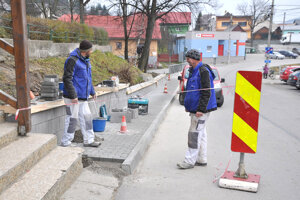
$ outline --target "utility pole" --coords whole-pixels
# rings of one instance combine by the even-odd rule
[[[270,47],[271,40],[271,36],[272,26],[273,20],[274,4],[274,0],[272,0],[271,10],[270,17],[269,31],[268,34],[268,47]],[[267,67],[269,67],[269,55],[267,52]]]
[[[287,12],[284,12],[283,25],[282,34],[284,31],[285,21],[286,13]]]
[[[228,48],[228,53],[227,64],[230,64],[231,60],[231,32],[232,22],[233,24],[232,19],[232,15],[231,13],[230,20],[229,29],[229,33]]]

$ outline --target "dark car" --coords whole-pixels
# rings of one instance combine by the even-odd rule
[[[300,78],[298,78],[298,79],[295,86],[296,86],[297,89],[300,89]]]
[[[292,58],[296,59],[298,56],[298,55],[289,51],[282,51],[284,50],[278,52],[286,57]]]
[[[292,51],[294,53],[300,55],[300,48],[293,48]]]
[[[290,74],[287,82],[288,85],[296,86],[296,83],[299,78],[300,74],[300,70],[296,71]]]
[[[221,86],[221,82],[222,83],[226,82],[224,78],[220,78],[220,75],[216,67],[211,66],[211,68],[215,76],[214,83],[214,88],[216,96],[217,106],[220,107],[222,106],[224,102],[224,98],[223,91]],[[186,65],[181,73],[181,76],[178,76],[179,84],[179,91],[180,89],[179,98],[179,102],[182,106],[184,104],[185,92],[181,92],[184,91],[185,91],[186,85],[187,80],[189,76],[189,71],[187,70],[191,67],[188,65]]]

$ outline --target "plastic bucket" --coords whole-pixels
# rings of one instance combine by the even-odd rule
[[[93,120],[93,128],[94,132],[103,132],[105,129],[106,123],[106,119],[102,118],[96,118],[94,119]]]
[[[64,83],[63,82],[59,82],[59,90],[62,91],[63,91],[64,87]]]

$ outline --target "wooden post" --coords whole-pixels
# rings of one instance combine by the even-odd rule
[[[29,90],[30,90],[28,81],[29,75],[28,51],[27,30],[26,10],[25,5],[25,0],[11,0],[11,12],[13,28],[14,53],[15,61],[16,82],[17,100],[17,109],[26,108],[30,108],[30,103]],[[31,109],[23,110],[19,111],[18,126],[18,131],[20,135],[24,135],[31,131]]]

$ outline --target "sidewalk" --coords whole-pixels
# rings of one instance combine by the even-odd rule
[[[97,161],[105,161],[122,163],[122,168],[128,173],[133,173],[134,168],[142,157],[142,155],[150,143],[154,133],[158,127],[164,116],[168,106],[176,95],[178,85],[177,74],[173,74],[170,81],[165,80],[153,90],[144,95],[143,97],[149,99],[148,115],[139,115],[137,119],[133,119],[129,124],[127,121],[127,133],[120,133],[121,121],[118,123],[111,123],[107,121],[105,131],[103,132],[95,132],[96,136],[104,139],[98,148],[83,147],[81,143],[77,145],[84,148],[85,152],[84,153],[87,157]],[[167,83],[168,94],[163,93],[165,83]]]

